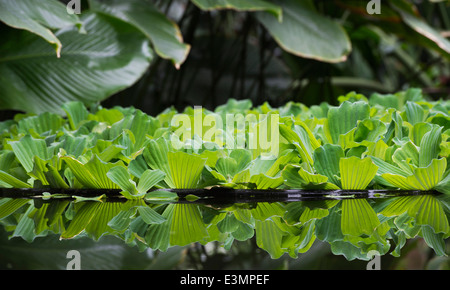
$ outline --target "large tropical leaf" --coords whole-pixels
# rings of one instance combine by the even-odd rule
[[[217,1],[205,0],[192,0],[200,9],[205,10],[227,9],[231,9],[241,11],[266,11],[273,14],[275,16],[281,21],[282,19],[282,11],[281,7],[272,3],[268,1],[258,0],[221,0]]]
[[[62,47],[62,43],[52,31],[52,29],[58,29],[75,25],[81,28],[81,23],[79,20],[77,15],[67,13],[66,8],[62,3],[56,0],[42,0],[37,3],[32,1],[22,0],[5,0],[0,2],[0,21],[14,28],[26,30],[43,38],[54,47],[57,56],[60,56]]]
[[[184,62],[190,50],[190,45],[184,43],[182,37],[179,27],[162,13],[156,9],[153,4],[149,1],[133,0],[129,1],[111,0],[106,1],[100,0],[90,0],[90,8],[95,11],[100,11],[119,18],[139,28],[152,42],[154,50],[160,57],[171,60],[177,68]]]
[[[137,29],[131,25],[106,15],[93,13],[84,13],[81,19],[87,34],[80,34],[74,26],[59,30],[54,34],[61,42],[64,48],[61,52],[61,57],[57,58],[52,52],[51,47],[41,38],[26,32],[18,32],[13,36],[3,40],[4,44],[0,50],[0,93],[2,97],[0,101],[0,108],[13,109],[30,112],[52,112],[63,113],[61,105],[69,101],[77,100],[89,103],[100,101],[136,82],[148,68],[152,55],[147,38]]]
[[[412,29],[420,35],[435,44],[435,46],[446,54],[450,56],[450,41],[440,34],[441,33],[431,26],[423,19],[418,15],[414,8],[409,2],[402,0],[394,0],[391,4],[394,9],[399,13],[404,23],[405,23]]]
[[[310,58],[326,62],[341,62],[346,60],[351,50],[351,44],[345,31],[338,23],[327,17],[317,12],[313,6],[312,1],[306,1],[286,0],[284,1],[275,1],[274,3],[280,5],[283,10],[283,18],[282,22],[272,15],[266,12],[257,12],[257,18],[265,27],[272,36],[284,50],[296,55],[306,58]]]

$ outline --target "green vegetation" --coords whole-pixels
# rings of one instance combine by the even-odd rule
[[[316,239],[329,242],[335,254],[342,254],[348,259],[369,259],[372,250],[384,255],[395,245],[392,255],[398,256],[407,239],[421,236],[438,255],[445,255],[445,240],[450,234],[448,215],[450,132],[450,101],[428,102],[416,88],[393,95],[374,94],[368,98],[360,94],[350,93],[339,98],[340,106],[333,106],[323,103],[319,106],[307,107],[299,103],[290,103],[276,109],[266,103],[255,108],[249,100],[232,100],[213,111],[189,107],[180,113],[171,107],[154,118],[134,108],[115,107],[110,109],[98,107],[88,110],[79,102],[67,103],[63,108],[68,118],[52,113],[16,115],[15,119],[2,122],[2,141],[0,179],[3,187],[32,188],[98,188],[98,197],[86,200],[79,197],[76,203],[59,200],[61,194],[43,196],[52,203],[38,203],[25,199],[3,198],[0,205],[1,221],[12,234],[30,241],[39,236],[55,233],[66,239],[82,234],[97,239],[104,235],[115,235],[132,245],[167,251],[171,246],[218,241],[230,250],[234,241],[244,241],[255,236],[258,245],[276,259],[287,253],[293,257],[308,250]],[[376,189],[436,191],[432,194],[375,199],[332,199],[321,201],[308,201],[247,204],[234,204],[217,209],[194,203],[177,203],[173,193],[151,190],[158,189],[208,188],[214,186],[241,189],[363,190]],[[257,115],[259,121],[242,127],[233,124],[234,131],[221,130],[223,134],[233,134],[233,146],[219,138],[206,142],[192,130],[171,121],[181,113],[193,120],[200,114],[203,121],[210,115]],[[276,158],[263,158],[264,150],[248,148],[249,140],[244,137],[270,116],[279,115],[279,148]],[[104,202],[101,189],[120,189],[125,202]],[[179,146],[180,139],[173,136],[184,136],[184,146]],[[205,134],[213,127],[202,124]],[[239,144],[240,136],[248,141]]]
[[[116,248],[114,257],[133,257],[130,268],[138,267],[137,257],[148,263],[143,256],[119,247],[127,244],[142,251],[150,251],[173,266],[185,257],[205,256],[206,245],[227,250],[224,256],[250,268],[260,265],[260,256],[271,257],[271,265],[299,262],[291,256],[318,257],[313,245],[328,245],[334,255],[327,256],[327,263],[341,254],[348,260],[367,260],[375,253],[404,258],[420,240],[439,257],[436,268],[448,263],[449,130],[450,20],[449,1],[381,0],[376,14],[368,13],[367,1],[313,0],[169,0],[77,0],[4,0],[0,2],[0,118],[0,191],[9,195],[0,200],[0,222],[5,230],[1,232],[0,257],[11,255],[15,263],[23,253],[29,267],[42,252],[34,249],[71,245],[100,249],[103,241]],[[283,189],[346,193],[346,198],[331,196],[319,201],[241,203],[216,205],[200,203],[192,194],[183,201],[170,189],[208,189],[212,187],[245,190]],[[379,197],[380,190],[413,190],[420,195]],[[46,192],[33,200],[9,196],[20,190],[27,195],[35,189]],[[68,201],[64,190],[94,190],[94,196],[79,195]],[[347,193],[370,190],[377,198],[355,198]],[[120,202],[105,199],[106,191],[120,192]],[[108,261],[104,263],[118,269],[121,263]],[[216,253],[206,255],[211,260],[222,257]],[[212,267],[199,258],[200,268]],[[253,250],[248,256],[243,255],[249,244]],[[69,1],[78,14],[70,13]],[[18,250],[23,241],[32,243]]]

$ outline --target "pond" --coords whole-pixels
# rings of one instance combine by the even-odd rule
[[[278,259],[285,254],[295,259],[300,254],[308,252],[316,240],[330,244],[333,254],[342,255],[349,260],[370,260],[375,255],[391,254],[398,257],[406,240],[420,236],[439,255],[445,255],[445,239],[448,234],[448,224],[441,220],[446,217],[443,207],[448,207],[447,195],[431,191],[397,191],[375,190],[358,191],[342,190],[335,191],[273,190],[230,190],[223,187],[197,190],[153,190],[141,199],[126,199],[116,190],[103,191],[99,196],[99,190],[59,190],[59,194],[48,189],[23,190],[21,199],[17,189],[3,189],[0,201],[0,221],[10,238],[19,238],[31,243],[50,235],[57,235],[61,241],[83,237],[98,242],[102,237],[113,236],[142,252],[147,249],[154,251],[165,252],[176,246],[185,246],[195,242],[204,245],[216,241],[226,250],[230,250],[238,243],[254,238],[258,247],[268,253],[272,259]]]

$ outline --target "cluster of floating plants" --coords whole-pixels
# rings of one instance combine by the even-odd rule
[[[105,235],[113,235],[142,250],[148,248],[165,251],[170,247],[199,243],[219,242],[228,250],[236,243],[255,237],[257,245],[276,259],[286,253],[292,257],[307,252],[316,239],[329,243],[334,254],[344,255],[348,259],[370,259],[373,253],[400,256],[407,239],[422,237],[437,255],[446,255],[446,240],[449,235],[449,210],[450,178],[448,160],[450,152],[450,101],[427,101],[417,88],[395,94],[366,96],[352,92],[339,98],[339,106],[333,106],[326,103],[309,107],[293,101],[275,109],[266,103],[256,107],[248,100],[230,100],[212,111],[198,107],[188,107],[181,113],[170,107],[156,116],[150,116],[135,108],[104,108],[97,106],[89,108],[78,102],[67,103],[62,108],[62,114],[18,114],[12,119],[0,123],[0,222],[12,237],[20,237],[30,242],[37,238],[51,234],[66,239],[88,236],[96,240]],[[299,198],[287,199],[257,199],[268,192],[272,196],[278,193]],[[249,199],[243,201],[236,199],[236,191]],[[207,192],[214,192],[212,199]]]

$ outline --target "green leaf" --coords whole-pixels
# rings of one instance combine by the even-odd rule
[[[291,164],[286,166],[283,170],[281,174],[284,180],[286,185],[294,189],[316,189],[337,190],[341,189],[333,183],[328,182],[328,177],[318,174],[313,174],[306,171],[302,168]]]
[[[402,189],[409,190],[430,190],[434,188],[443,178],[446,168],[447,163],[445,158],[439,159],[433,159],[430,165],[424,168],[416,168],[413,173],[413,175],[408,176],[404,176],[395,174],[387,173],[382,174],[381,177],[394,186]]]
[[[27,135],[18,141],[12,141],[8,144],[10,144],[17,158],[21,164],[27,172],[31,172],[34,166],[33,161],[34,157],[36,156],[44,160],[49,159],[50,155],[45,140],[41,139],[35,139],[30,136],[31,135]]]
[[[176,188],[170,168],[168,158],[169,148],[167,143],[164,138],[159,138],[155,140],[150,140],[146,148],[143,153],[144,159],[151,169],[156,169],[160,170],[166,174],[166,176],[164,180],[170,188]],[[142,171],[142,162],[140,167]]]
[[[368,186],[375,176],[377,172],[378,168],[372,161],[370,158],[361,159],[357,157],[353,156],[348,158],[341,158],[339,162],[339,166],[341,178],[342,189],[355,190],[364,190]]]
[[[385,108],[391,108],[400,109],[401,106],[399,97],[393,94],[384,94],[374,93],[370,96],[369,101],[369,105],[374,106],[379,105]]]
[[[178,204],[174,205],[168,205],[168,209],[164,211],[163,215],[170,223],[170,244],[173,245],[183,246],[193,242],[197,242],[202,240],[208,236],[205,224],[203,222],[199,208],[197,205],[183,204]],[[170,217],[166,216],[166,211],[170,208],[172,208],[171,215]]]
[[[32,188],[32,186],[30,184],[26,183],[19,179],[4,171],[0,170],[0,180],[2,183],[3,184],[5,183],[11,187],[16,188]]]
[[[262,174],[252,175],[250,178],[250,183],[254,183],[256,185],[256,189],[275,189],[282,185],[284,180],[281,176],[277,177],[271,177],[261,173]]]
[[[69,156],[61,157],[67,164],[78,181],[84,186],[88,188],[118,189],[121,188],[109,178],[107,174],[113,167],[125,167],[122,161],[118,161],[115,163],[107,163],[102,161],[94,154],[91,159],[85,164],[74,158]],[[121,175],[121,182],[123,179]]]
[[[380,223],[377,216],[375,212],[366,199],[355,199],[351,200],[342,200],[342,217],[341,226],[343,235],[360,236],[365,234],[369,236],[373,234],[373,233],[376,228]]]
[[[177,199],[178,197],[177,193],[173,192],[166,191],[162,190],[155,190],[150,192],[145,195],[145,200],[150,201],[148,202],[157,201],[173,201]]]
[[[322,175],[327,176],[329,181],[338,186],[342,185],[341,184],[339,178],[338,179],[339,173],[339,160],[344,157],[344,152],[341,146],[337,145],[329,144],[324,144],[315,150],[313,155],[314,157],[314,167],[318,173]]]
[[[434,249],[435,253],[439,256],[448,256],[446,252],[446,245],[444,239],[444,235],[442,234],[435,234],[430,226],[423,226],[422,229],[422,235],[425,241],[430,247]]]
[[[74,102],[68,102],[63,104],[62,107],[67,116],[71,129],[74,130],[78,129],[80,125],[83,121],[87,120],[89,113],[88,111],[82,102],[76,101],[72,101]]]
[[[417,224],[430,226],[434,231],[436,233],[441,233],[448,234],[450,229],[447,218],[441,203],[437,198],[431,195],[425,195],[421,196],[412,196],[410,197],[406,196],[397,198],[384,209],[379,214],[390,217],[395,216],[399,216],[406,212],[410,217],[414,218]]]
[[[417,103],[408,101],[407,103],[406,101],[405,111],[407,118],[408,122],[413,125],[414,125],[418,123],[424,122],[426,118],[426,113],[424,109],[418,104]]]
[[[100,207],[102,203],[96,202],[85,202],[81,207],[76,213],[75,216],[65,231],[61,233],[61,239],[69,239],[74,237],[80,234],[88,225],[94,217],[97,211]]]
[[[107,1],[97,0],[90,0],[90,7],[92,10],[102,12],[119,18],[135,26],[150,39],[153,45],[155,52],[161,57],[165,59],[170,59],[177,68],[185,61],[190,50],[190,45],[184,43],[182,37],[181,32],[177,24],[169,19],[155,7],[151,1],[131,0],[125,2],[118,0]]]
[[[99,240],[103,236],[109,234],[113,234],[117,232],[109,226],[109,222],[121,211],[122,203],[118,202],[109,202],[107,203],[100,203],[99,207],[95,211],[94,215],[85,228],[86,233],[91,234],[94,240]],[[75,220],[77,216],[76,214]]]
[[[419,166],[419,162],[420,156],[419,152],[416,146],[410,141],[409,141],[404,144],[403,144],[401,148],[397,149],[392,156],[392,160],[405,172],[409,175],[413,173],[413,168]]]
[[[252,11],[250,12],[259,11],[266,11],[272,14],[277,17],[280,22],[282,19],[282,10],[280,6],[271,3],[267,1],[259,0],[221,0],[217,1],[207,0],[192,0],[193,3],[203,10],[229,9],[240,11]]]
[[[223,175],[226,179],[231,178],[238,172],[237,167],[237,161],[234,159],[230,157],[222,157],[224,158],[219,158],[216,163],[215,168],[219,173]]]
[[[159,214],[153,209],[147,206],[139,206],[137,209],[144,222],[148,224],[160,224],[166,221],[166,218],[165,218]]]
[[[144,171],[140,178],[137,186],[137,190],[140,194],[145,193],[145,194],[152,188],[165,178],[165,173],[159,170],[153,170],[147,169],[149,170]]]
[[[13,233],[12,237],[20,237],[27,241],[27,242],[32,243],[36,236],[37,236],[35,232],[34,233],[35,225],[33,219],[29,217],[33,212],[35,210],[34,206],[30,206],[26,211],[18,222],[18,223]]]
[[[136,188],[136,183],[131,179],[130,175],[125,167],[120,166],[116,166],[114,167],[113,167],[106,173],[107,177],[123,190],[126,193],[122,193],[128,198],[131,198],[138,194],[138,192]]]
[[[272,259],[276,259],[285,253],[284,252],[281,247],[282,240],[283,236],[283,232],[273,221],[269,219],[264,221],[256,220],[255,227],[256,242],[258,246],[263,249],[269,253]]]
[[[445,178],[444,178],[435,186],[435,190],[436,190],[443,193],[448,194],[450,195],[450,174],[447,174]]]
[[[217,223],[217,226],[220,232],[225,233],[231,233],[237,230],[242,222],[238,220],[237,219],[234,214],[227,214],[224,218]]]
[[[370,156],[370,157],[375,165],[379,167],[378,168],[377,174],[381,175],[387,173],[389,173],[406,177],[408,176],[408,174],[402,170],[402,169],[379,158],[372,156]]]
[[[425,167],[429,165],[432,161],[434,159],[439,157],[440,148],[440,144],[442,140],[442,127],[434,125],[429,132],[425,133],[420,143],[419,156],[419,167]]]
[[[144,35],[132,26],[124,22],[105,15],[86,12],[82,14],[82,22],[88,34],[81,34],[74,28],[67,28],[59,30],[55,34],[64,46],[59,59],[51,55],[51,49],[41,38],[19,33],[13,37],[2,40],[7,44],[0,51],[0,93],[3,97],[0,103],[0,108],[18,110],[37,113],[46,112],[64,113],[60,105],[70,101],[81,101],[88,104],[102,100],[121,90],[128,87],[137,81],[147,69],[152,57],[148,42]]]
[[[340,135],[345,134],[357,127],[357,122],[360,120],[368,119],[370,115],[369,114],[369,105],[365,102],[360,101],[352,103],[345,101],[338,107],[331,107],[328,111],[328,125],[331,137],[334,144],[338,144]]]
[[[25,199],[18,199],[4,198],[0,200],[0,220],[12,214],[22,207],[28,203],[29,203],[29,200]]]
[[[279,22],[277,18],[268,13],[261,12],[257,13],[257,18],[265,27],[279,45],[288,52],[301,57],[314,59],[325,62],[332,62],[332,63],[345,61],[351,50],[351,44],[345,30],[337,23],[331,19],[317,12],[311,1],[303,1],[287,0],[285,1],[274,1],[274,3],[280,5],[283,10],[283,21]]]
[[[430,40],[434,43],[447,54],[450,54],[450,41],[441,35],[436,29],[431,26],[421,18],[408,10],[410,9],[405,9],[405,5],[402,4],[401,1],[393,1],[393,7],[401,16],[403,21],[416,32]]]
[[[169,152],[167,157],[169,163],[170,173],[174,182],[174,186],[179,189],[184,188],[195,188],[200,180],[201,174],[205,164],[207,160],[198,156],[189,154],[184,152]]]
[[[67,13],[66,7],[58,1],[54,0],[44,0],[37,2],[39,3],[23,0],[7,0],[0,2],[0,20],[6,24],[14,28],[26,30],[43,38],[54,47],[57,56],[60,57],[61,51],[63,45],[55,34],[50,30],[54,29],[68,27],[75,25],[81,28],[81,24],[77,15]]]
[[[36,134],[40,136],[44,134],[49,135],[54,134],[59,131],[65,122],[60,116],[49,112],[45,112],[37,116],[32,116],[22,119],[18,123],[18,130],[20,133],[27,134],[36,135]]]

